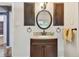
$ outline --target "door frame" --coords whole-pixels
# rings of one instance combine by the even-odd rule
[[[0,15],[6,15],[7,16],[6,23],[6,46],[9,46],[10,45],[10,41],[9,36],[10,35],[9,30],[10,30],[9,23],[9,12],[8,11],[6,12],[0,12]],[[4,29],[3,28],[3,30],[4,30]]]

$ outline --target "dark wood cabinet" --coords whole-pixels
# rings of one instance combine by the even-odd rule
[[[34,26],[35,24],[35,3],[24,3],[24,25],[27,26]]]
[[[63,26],[64,24],[64,3],[54,3],[54,18],[53,22],[54,26]]]
[[[33,57],[57,57],[57,39],[31,39],[30,54],[30,56]]]

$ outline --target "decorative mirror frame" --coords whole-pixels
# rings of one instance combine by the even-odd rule
[[[51,26],[52,22],[52,16],[50,12],[46,10],[42,10],[38,12],[36,16],[36,22],[39,28],[43,29],[43,30],[47,29]],[[46,28],[42,28],[38,23],[38,17],[41,11],[42,13],[43,11],[47,12],[50,16],[51,21],[50,22],[49,26]]]

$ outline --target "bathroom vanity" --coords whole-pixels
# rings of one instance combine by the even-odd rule
[[[40,37],[36,36],[38,37],[32,37],[30,41],[31,45],[30,43],[30,56],[33,57],[57,57],[57,38],[54,38],[50,36],[38,36]]]

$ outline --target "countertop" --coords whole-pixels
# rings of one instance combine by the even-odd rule
[[[35,39],[54,39],[58,37],[53,36],[33,36],[30,38]]]

